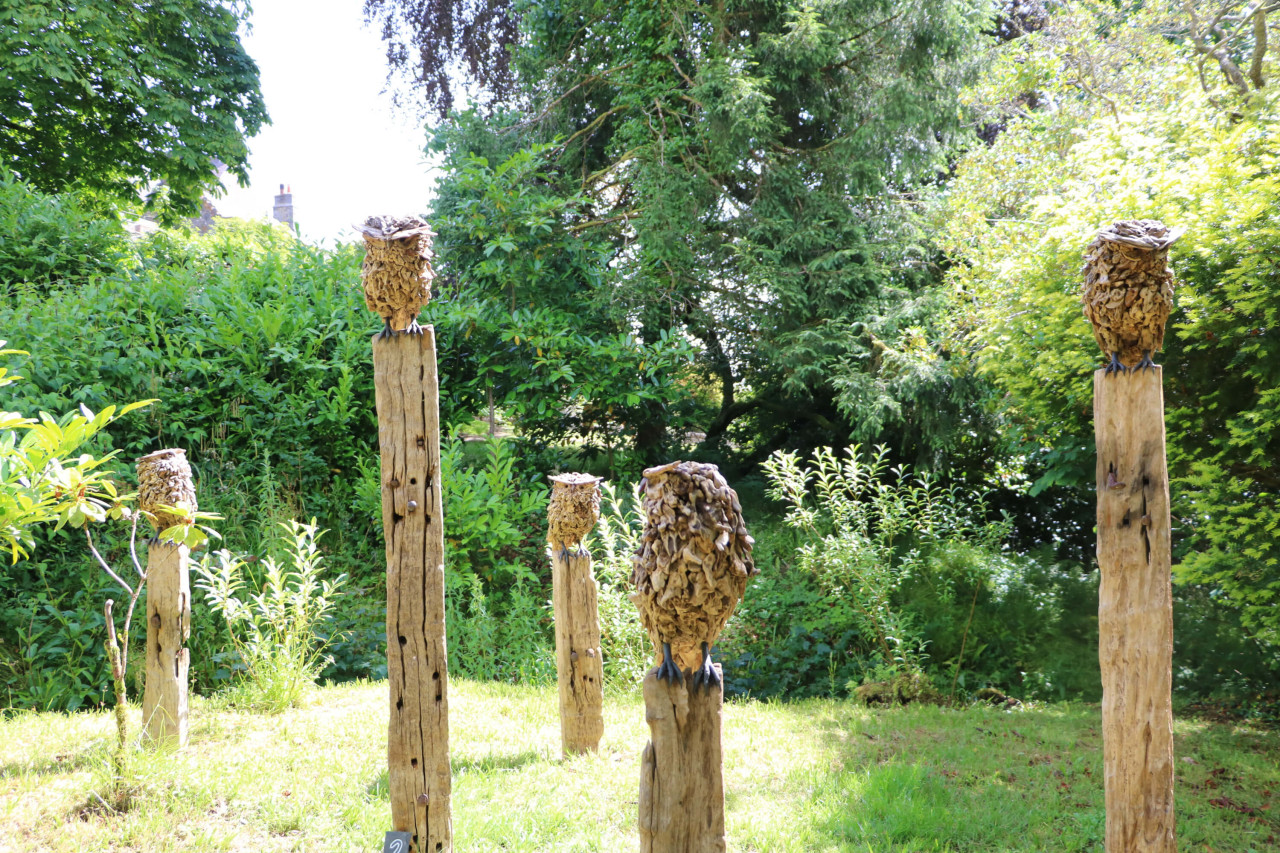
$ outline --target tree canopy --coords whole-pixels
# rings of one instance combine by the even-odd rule
[[[833,3],[566,3],[505,8],[518,22],[519,42],[509,42],[514,82],[489,92],[489,111],[482,123],[455,113],[436,135],[448,163],[491,148],[541,150],[549,165],[538,191],[567,201],[561,222],[575,238],[598,247],[596,273],[581,277],[577,305],[646,344],[675,337],[696,343],[700,382],[711,385],[710,406],[699,419],[710,448],[724,449],[726,440],[756,456],[787,441],[817,443],[888,438],[903,453],[935,453],[970,414],[977,390],[967,377],[952,370],[933,326],[939,305],[931,294],[942,268],[919,227],[926,196],[966,131],[955,95],[990,17],[988,3],[956,0],[940,3],[845,0]],[[669,413],[654,407],[631,422],[638,443],[653,447],[667,430]],[[442,52],[456,35],[439,16],[414,19]],[[482,259],[442,254],[445,273],[469,281]],[[447,170],[439,195],[446,206],[462,173]],[[379,4],[377,8],[408,14],[413,4]],[[475,45],[454,57],[473,57]]]
[[[1053,16],[1049,27],[1001,50],[984,85],[970,93],[975,103],[1005,128],[991,147],[974,150],[958,167],[946,237],[958,262],[949,276],[958,298],[955,320],[982,373],[1007,393],[998,399],[1016,452],[1039,474],[1038,487],[1092,484],[1091,372],[1100,364],[1079,299],[1081,252],[1098,229],[1120,218],[1153,218],[1189,229],[1170,252],[1178,287],[1164,353],[1166,415],[1178,576],[1211,585],[1243,612],[1247,623],[1270,643],[1280,638],[1280,554],[1275,533],[1280,524],[1280,451],[1275,438],[1280,420],[1280,354],[1276,341],[1280,294],[1280,178],[1276,123],[1280,118],[1280,89],[1265,85],[1277,69],[1265,41],[1216,39],[1223,52],[1206,69],[1195,28],[1224,8],[1267,18],[1263,4],[1196,7],[1202,23],[1178,9],[1121,10],[1107,3],[1071,3]],[[1258,66],[1260,85],[1237,86],[1236,65]]]
[[[93,0],[71,4],[0,0],[0,47],[4,57],[0,83],[0,163],[33,186],[48,193],[75,187],[110,202],[136,203],[140,193],[148,193],[148,205],[170,219],[197,212],[202,194],[218,187],[217,160],[243,184],[247,184],[247,137],[253,136],[268,119],[259,87],[257,66],[242,47],[236,31],[249,6],[237,0],[141,0],[127,3]]]

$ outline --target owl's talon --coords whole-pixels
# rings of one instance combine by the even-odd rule
[[[684,677],[680,669],[674,661],[671,654],[670,643],[662,642],[663,654],[663,660],[656,670],[656,675],[659,680],[665,680],[672,685],[683,684]]]
[[[708,648],[708,644],[704,642],[700,645],[702,649],[702,665],[692,674],[691,689],[704,688],[708,693],[715,687],[722,686],[722,679],[712,664]]]
[[[1104,370],[1105,374],[1109,375],[1113,373],[1125,373],[1130,369],[1118,360],[1118,353],[1111,353],[1111,362],[1105,366]]]
[[[1144,350],[1143,358],[1135,365],[1134,370],[1153,370],[1157,367],[1151,358],[1151,350]]]
[[[417,323],[416,319],[411,321],[405,330],[405,333],[419,336],[423,336],[423,328]]]
[[[389,318],[384,321],[384,326],[380,333],[376,336],[380,340],[385,340],[389,339],[394,335],[394,331],[391,329]]]

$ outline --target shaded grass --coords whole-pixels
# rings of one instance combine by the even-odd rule
[[[812,700],[798,703],[735,702],[724,711],[726,813],[730,850],[759,853],[798,851],[1100,851],[1104,821],[1098,708],[1064,705],[1007,713],[984,708],[867,710],[842,701]],[[63,849],[94,851],[364,851],[379,849],[389,820],[385,758],[386,685],[375,682],[316,690],[310,704],[274,717],[224,709],[196,700],[190,746],[183,752],[140,753],[135,764],[137,795],[129,812],[111,812],[94,797],[109,786],[110,715],[103,713],[71,715],[22,713],[0,722],[0,852]],[[556,690],[454,680],[450,697],[455,846],[458,851],[624,851],[639,849],[635,827],[639,753],[648,736],[638,695],[614,694],[606,698],[606,732],[599,754],[560,760]],[[1280,850],[1280,733],[1182,719],[1177,723],[1178,821],[1181,849],[1242,853]]]

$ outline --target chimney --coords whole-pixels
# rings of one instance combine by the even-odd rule
[[[286,186],[282,183],[280,187],[280,193],[275,196],[273,214],[274,219],[292,229],[294,223],[291,187],[286,192]]]

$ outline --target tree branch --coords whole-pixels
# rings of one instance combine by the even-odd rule
[[[1265,7],[1261,5],[1253,15],[1254,45],[1249,74],[1250,79],[1256,89],[1261,90],[1265,85],[1265,80],[1263,76],[1263,61],[1268,48],[1268,38]]]

